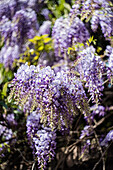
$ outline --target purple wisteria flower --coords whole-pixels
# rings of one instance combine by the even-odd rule
[[[91,23],[91,27],[94,32],[96,32],[99,25],[101,26],[102,33],[103,33],[105,38],[109,37],[113,35],[113,33],[112,28],[113,30],[112,21],[113,23],[112,17],[109,17],[113,15],[113,13],[110,12],[111,9],[108,8],[106,12],[104,8],[104,10],[96,10],[93,16],[92,15]]]
[[[36,153],[35,153],[37,157],[39,167],[42,169],[45,169],[46,165],[47,167],[47,162],[54,158],[55,154],[56,144],[55,139],[56,141],[56,135],[55,131],[51,131],[51,129],[46,127],[44,129],[38,130],[36,136],[37,134],[37,137],[33,137],[33,141],[36,151]]]
[[[26,122],[27,130],[27,134],[29,142],[30,144],[32,141],[32,136],[34,136],[38,130],[39,129],[41,128],[40,118],[40,114],[37,114],[36,111],[32,112],[27,118],[27,124]]]
[[[12,11],[11,12],[13,13],[11,17],[6,15],[5,14],[7,13],[4,13],[4,15],[1,15],[0,24],[0,35],[4,42],[4,45],[1,50],[0,55],[0,62],[4,64],[5,67],[9,67],[11,70],[13,67],[13,63],[15,60],[20,58],[20,53],[22,53],[25,51],[27,44],[27,42],[26,42],[29,38],[33,38],[38,30],[39,25],[37,20],[37,16],[35,12],[35,11],[30,8],[21,8],[22,6],[18,4],[20,2],[13,1],[11,0],[10,2],[7,6],[6,4],[6,8],[12,8],[11,3],[11,2],[15,2],[14,4],[20,7],[18,9],[14,8],[16,10],[14,13],[13,8]]]
[[[113,20],[112,17],[113,13],[111,8],[109,4],[109,1],[105,0],[80,0],[82,1],[77,0],[74,5],[73,5],[69,15],[73,18],[73,17],[77,17],[79,16],[82,20],[86,20],[89,19],[91,24],[91,28],[95,33],[100,24],[100,26],[103,34],[106,39],[110,39],[108,38],[113,35],[113,30],[112,32],[113,27],[113,23],[112,25]]]
[[[4,157],[5,155],[4,156],[4,151],[8,150],[7,149],[7,147],[10,143],[10,139],[11,140],[13,136],[13,132],[12,129],[7,128],[5,125],[1,125],[5,122],[3,122],[1,120],[0,125],[0,137],[1,141],[0,146],[0,157]]]
[[[113,47],[112,47],[108,45],[106,48],[106,49],[104,53],[104,55],[108,56],[108,61],[106,63],[107,69],[108,67],[107,74],[108,78],[111,82],[111,80],[113,76]]]
[[[54,42],[55,55],[58,56],[64,54],[65,50],[72,45],[70,43],[68,40],[68,36],[69,22],[69,18],[67,18],[63,19],[63,17],[59,17],[61,18],[57,19],[52,30],[52,35]]]
[[[85,86],[88,90],[91,96],[91,98],[93,102],[97,102],[97,104],[102,94],[102,92],[104,88],[103,84],[103,80],[102,76],[104,72],[104,64],[100,57],[101,56],[99,56],[95,54],[95,50],[93,46],[90,46],[88,47],[81,52],[79,54],[80,57],[80,61],[78,65],[77,64],[78,71],[80,74],[81,79],[85,81]]]
[[[49,16],[50,12],[47,8],[44,8],[41,12],[41,14],[46,18],[44,19],[49,20]]]
[[[36,66],[29,66],[26,64],[20,67],[15,75],[14,74],[15,77],[12,82],[13,90],[12,88],[11,96],[14,95],[14,97],[18,105],[19,105],[23,108],[24,112],[30,113],[34,110],[37,110],[37,113],[40,113],[42,122],[44,123],[48,122],[48,124],[51,128],[56,127],[60,130],[62,131],[62,126],[64,130],[66,126],[67,130],[72,124],[73,118],[76,114],[78,109],[81,111],[88,112],[87,106],[87,99],[82,83],[74,74],[70,72],[73,71],[68,68],[66,70],[62,69],[57,73],[55,74],[54,70],[53,70],[48,66],[44,68],[39,67],[41,66],[34,67]]]
[[[45,169],[47,165],[47,164],[50,160],[54,158],[55,154],[56,144],[56,133],[54,129],[52,132],[52,129],[44,126],[42,124],[40,121],[41,119],[40,120],[41,115],[35,111],[34,111],[27,117],[27,121],[26,125],[27,127],[27,131],[28,139],[32,149],[33,149],[33,154],[36,159],[37,159],[38,163],[38,167],[41,169]]]
[[[20,51],[19,46],[17,45],[12,46],[8,46],[4,45],[1,50],[0,53],[0,63],[3,63],[5,67],[13,68],[11,67],[13,67],[13,63],[15,59],[19,59]]]
[[[2,16],[5,16],[9,18],[10,20],[12,18],[15,12],[17,4],[17,1],[13,0],[4,0],[6,1],[2,0],[0,2],[0,21],[2,18]]]
[[[90,131],[90,126],[88,125],[87,124],[81,132],[80,139],[81,139],[87,136],[90,136],[91,132]]]
[[[58,56],[63,54],[64,56],[68,53],[67,52],[68,47],[72,47],[71,46],[76,44],[77,43],[84,43],[88,40],[89,36],[89,33],[84,24],[78,17],[75,17],[71,19],[71,17],[64,18],[62,17],[58,19],[57,19],[54,26],[52,31],[52,35],[54,42],[55,55]]]
[[[110,130],[108,134],[106,135],[105,139],[101,142],[101,146],[103,146],[107,147],[109,143],[109,142],[113,140],[113,130]]]
[[[92,113],[91,113],[93,117],[96,115],[98,115],[100,117],[101,116],[105,116],[106,113],[105,108],[104,106],[100,105],[94,105],[90,108],[92,111]]]
[[[44,21],[42,25],[40,26],[38,34],[39,33],[40,35],[49,34],[50,34],[51,25],[51,21],[47,20],[48,21]]]

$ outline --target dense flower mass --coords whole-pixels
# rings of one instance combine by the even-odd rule
[[[89,93],[90,93],[92,100],[92,101],[97,102],[98,102],[99,99],[101,95],[101,91],[102,92],[104,87],[103,84],[103,80],[102,76],[104,72],[104,65],[100,57],[101,56],[96,55],[95,52],[95,48],[94,50],[93,46],[89,46],[91,47],[88,47],[81,52],[79,54],[80,58],[79,59],[80,61],[78,65],[78,70],[80,74],[81,78],[82,79],[86,82],[85,87],[88,88]]]
[[[5,64],[3,65],[6,67],[12,67],[13,65],[13,63],[15,59],[19,59],[20,50],[18,45],[10,46],[4,45],[0,52],[0,62]]]
[[[25,112],[30,112],[37,108],[38,108],[37,112],[40,112],[42,116],[42,121],[43,121],[47,120],[49,124],[50,127],[57,126],[60,130],[61,128],[64,124],[67,128],[70,127],[74,115],[75,117],[77,109],[83,110],[87,112],[86,104],[84,103],[88,100],[87,99],[84,89],[81,82],[80,81],[74,74],[70,72],[71,70],[67,68],[67,70],[63,70],[63,69],[55,75],[54,71],[48,66],[49,67],[44,68],[32,66],[29,66],[26,64],[20,67],[15,75],[15,77],[12,82],[13,89],[11,95],[13,94],[19,105],[22,106]],[[21,98],[21,103],[20,101]],[[67,120],[68,117],[68,122]]]
[[[91,28],[95,33],[97,30],[97,29],[99,26],[100,25],[102,32],[105,38],[107,38],[113,35],[113,30],[112,32],[113,27],[113,23],[112,25],[113,20],[112,17],[113,13],[109,4],[109,1],[105,0],[98,0],[100,1],[94,0],[95,1],[91,0],[83,0],[79,1],[80,0],[76,1],[72,8],[70,12],[70,15],[71,17],[76,16],[80,16],[82,20],[87,19],[85,20],[90,20],[91,24]],[[82,7],[81,5],[82,3]]]
[[[5,0],[7,1],[1,0],[0,5],[0,17],[1,15],[0,21],[2,18],[2,16],[5,16],[9,18],[10,20],[12,18],[15,12],[17,3],[15,0]]]
[[[55,55],[58,56],[64,54],[66,55],[67,51],[67,48],[70,47],[78,42],[79,43],[84,43],[88,40],[89,36],[88,30],[86,28],[83,22],[77,17],[75,17],[71,19],[70,17],[66,18],[63,19],[62,17],[58,19],[57,19],[53,28],[52,33],[53,38],[54,42]]]
[[[70,45],[70,43],[68,41],[68,34],[69,24],[69,20],[70,19],[66,18],[64,20],[62,16],[61,18],[57,19],[54,26],[52,30],[52,34],[54,41],[54,43],[55,55],[58,56],[61,54],[64,54],[65,49],[67,49]]]
[[[109,17],[113,15],[110,9],[108,8],[106,12],[104,9],[100,11],[96,10],[94,15],[92,16],[91,23],[91,27],[94,32],[96,32],[99,25],[100,24],[102,32],[103,33],[105,38],[107,37],[111,37],[109,36],[113,35],[112,26],[113,28],[112,24],[113,20],[112,21],[112,17]],[[107,12],[107,17],[106,15]]]
[[[23,2],[22,4],[19,2],[14,1],[10,1],[9,5],[8,3],[7,5],[2,2],[1,8],[2,4],[4,8],[2,9],[4,11],[2,15],[1,13],[0,29],[0,33],[2,38],[3,38],[5,44],[0,53],[0,62],[4,64],[6,68],[7,67],[13,68],[13,61],[14,63],[15,59],[19,59],[20,55],[20,53],[24,52],[26,48],[26,40],[30,39],[28,38],[33,38],[36,34],[37,29],[38,31],[39,24],[38,26],[37,16],[35,12],[32,8],[23,8]],[[6,9],[5,8],[10,8],[9,11],[11,14],[7,16],[7,12]],[[6,51],[5,53],[5,57],[4,55],[4,51]],[[19,8],[16,8],[16,4],[17,6]],[[4,12],[6,11],[6,13]]]
[[[2,16],[0,17],[5,16],[12,20],[12,19],[16,12],[23,9],[30,8],[38,12],[39,10],[38,6],[39,7],[41,7],[43,4],[44,0],[28,0],[30,1],[26,0],[4,0],[6,1],[2,0],[0,2],[0,16]],[[1,18],[0,19],[1,21]]]

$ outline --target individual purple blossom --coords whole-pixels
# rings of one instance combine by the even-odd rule
[[[113,130],[110,130],[108,134],[106,135],[105,139],[101,142],[101,146],[103,146],[107,147],[109,142],[113,140]]]
[[[91,108],[92,112],[93,113],[91,113],[93,117],[96,115],[98,115],[100,117],[101,116],[105,116],[106,113],[105,108],[104,106],[100,105],[93,105]]]
[[[83,130],[82,130],[80,135],[80,139],[84,139],[83,138],[90,135],[90,126],[88,125],[86,125]]]
[[[0,136],[1,140],[0,149],[0,154],[2,158],[4,156],[4,152],[6,148],[7,150],[7,145],[11,144],[10,143],[10,139],[11,140],[13,136],[13,132],[12,129],[10,129],[4,125],[1,124],[5,123],[1,121],[0,124]]]
[[[12,114],[5,115],[4,117],[7,121],[7,123],[11,126],[16,126],[17,124],[17,122],[16,122],[14,113],[10,113]]]
[[[0,136],[1,136],[3,140],[8,140],[12,138],[13,133],[11,129],[8,129],[4,124],[3,126],[1,121],[0,124],[1,122],[0,127]]]
[[[46,18],[44,19],[49,20],[49,16],[50,12],[47,8],[44,8],[41,12],[41,14]]]
[[[48,21],[44,21],[42,25],[40,26],[38,34],[39,33],[40,35],[49,34],[50,34],[51,25],[51,21],[47,20]]]

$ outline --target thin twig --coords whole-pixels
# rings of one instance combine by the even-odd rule
[[[92,170],[95,170],[97,166],[101,161],[102,160],[102,156],[99,160],[94,166]],[[110,144],[104,152],[103,155],[105,155],[105,154],[109,148],[111,146],[112,142]]]
[[[99,143],[99,140],[95,130],[94,129],[94,134],[97,141],[98,146],[101,154],[101,156],[103,163],[103,170],[105,170],[105,160],[102,149]]]
[[[32,166],[32,170],[34,170],[35,165],[35,161]]]

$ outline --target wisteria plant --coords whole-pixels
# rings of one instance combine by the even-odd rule
[[[1,61],[0,74],[1,78],[0,85],[0,105],[1,109],[0,114],[0,137],[1,141],[0,145],[1,161],[3,161],[12,150],[20,153],[21,156],[32,168],[37,167],[42,170],[51,168],[56,170],[62,166],[64,168],[64,161],[70,169],[73,165],[77,165],[91,159],[98,160],[92,167],[93,170],[97,168],[99,163],[102,163],[103,170],[106,169],[107,151],[112,144],[113,138],[113,129],[112,125],[113,115],[113,40],[113,5],[111,1],[105,0],[76,0],[71,8],[70,3],[60,0],[58,5],[56,1],[56,9],[63,11],[65,15],[60,12],[54,13],[48,2],[40,1],[36,0],[32,1],[11,0],[10,3],[4,1],[0,3],[0,32],[1,40],[0,63]],[[32,161],[27,161],[22,154],[20,144],[24,144],[25,148],[28,148],[29,153],[32,153]],[[38,14],[40,11],[44,18],[43,22],[38,21]],[[70,164],[69,160],[69,156],[74,154]],[[13,145],[18,148],[17,150],[12,147]],[[63,156],[59,158],[61,151]],[[43,7],[43,5],[47,6],[49,9]],[[41,10],[36,6],[40,6]],[[63,2],[64,7],[61,6]],[[54,20],[50,18],[53,16]]]

